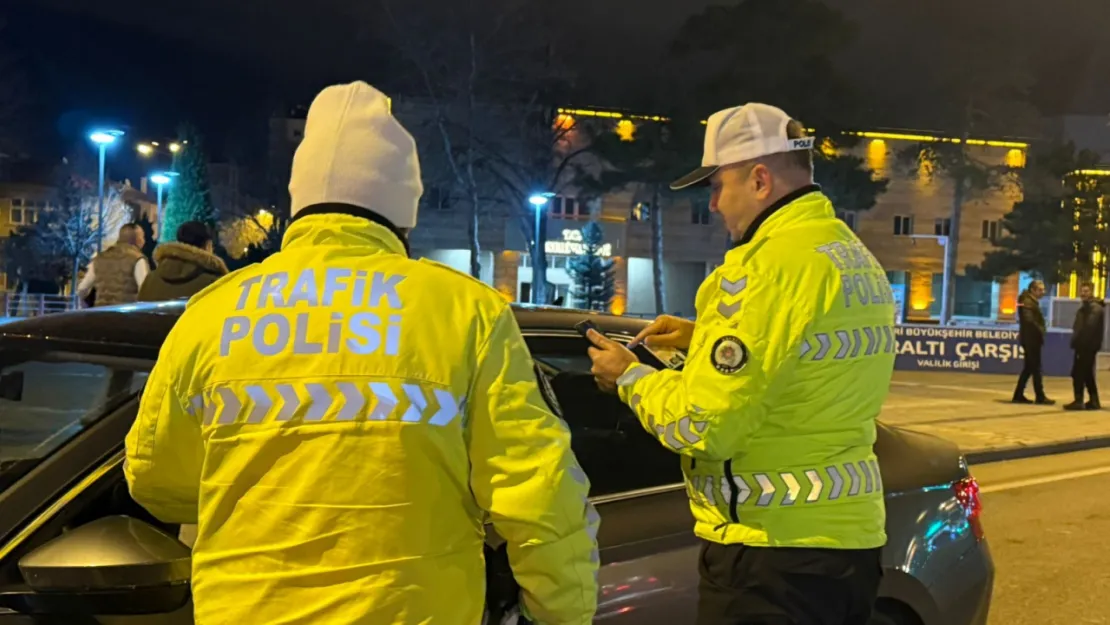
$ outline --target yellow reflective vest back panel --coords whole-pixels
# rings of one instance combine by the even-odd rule
[[[596,605],[596,516],[585,501],[589,486],[569,449],[569,433],[539,397],[529,356],[509,307],[493,289],[438,264],[406,259],[401,243],[387,228],[351,215],[312,215],[292,223],[280,254],[229,276],[195,297],[167,340],[143,398],[139,418],[128,438],[127,475],[134,497],[165,521],[198,522],[193,583],[197,622],[201,625],[259,623],[475,624],[479,621],[484,601],[483,524],[489,519],[505,539],[526,606],[540,622],[589,623]]]

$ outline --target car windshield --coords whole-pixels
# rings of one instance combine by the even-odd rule
[[[95,357],[52,351],[31,351],[0,349],[0,493],[6,489],[109,412],[114,407],[136,393],[146,381],[147,373],[143,364],[113,358]]]

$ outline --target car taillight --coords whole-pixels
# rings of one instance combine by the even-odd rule
[[[974,477],[968,477],[952,484],[957,499],[963,508],[968,519],[969,524],[977,540],[981,540],[984,535],[980,517],[982,509],[979,486]]]

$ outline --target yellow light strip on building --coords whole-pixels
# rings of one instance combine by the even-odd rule
[[[934,135],[869,131],[845,131],[841,134],[876,139],[885,139],[924,142],[962,143],[961,139]],[[655,115],[637,115],[611,111],[588,109],[578,109],[560,108],[556,111],[561,114],[618,119],[624,118],[649,121],[662,122],[671,121],[667,117]],[[1027,142],[980,139],[967,139],[967,145],[1026,149],[1030,146]],[[813,133],[816,129],[806,128],[807,132]],[[701,125],[707,125],[707,120],[701,120]],[[1110,175],[1109,171],[1104,175]]]
[[[666,117],[660,116],[628,114],[619,112],[587,109],[572,109],[560,108],[556,110],[560,114],[590,117],[595,117],[619,119],[629,119],[660,122],[664,122],[671,121]]]
[[[1099,176],[1110,176],[1110,170],[1098,169],[1081,169],[1072,172],[1072,175]]]

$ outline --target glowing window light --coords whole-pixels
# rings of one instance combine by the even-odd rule
[[[616,124],[615,131],[622,142],[631,142],[635,140],[636,125],[631,121],[627,119],[622,119]]]

